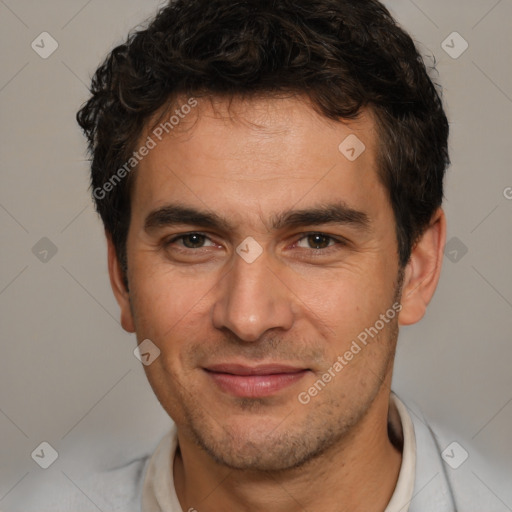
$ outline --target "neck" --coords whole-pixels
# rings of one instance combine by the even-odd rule
[[[179,446],[174,463],[174,478],[177,495],[184,511],[196,509],[200,512],[216,512],[220,510],[244,510],[248,512],[300,512],[304,510],[331,511],[345,512],[359,510],[368,512],[384,510],[394,492],[400,469],[402,456],[400,451],[394,446],[388,436],[389,391],[383,386],[367,413],[355,429],[325,453],[301,467],[279,472],[264,472],[232,470],[216,463],[190,439],[178,433]]]

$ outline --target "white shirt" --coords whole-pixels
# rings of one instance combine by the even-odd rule
[[[505,510],[497,494],[476,475],[484,475],[488,465],[483,454],[479,453],[475,446],[465,442],[446,430],[430,426],[418,407],[408,403],[407,408],[393,393],[390,398],[396,406],[400,420],[403,437],[402,463],[396,488],[385,512],[500,512]],[[92,474],[89,478],[79,478],[71,472],[67,478],[56,463],[44,473],[46,480],[39,473],[39,480],[32,484],[29,492],[16,494],[17,488],[12,491],[2,503],[2,509],[11,512],[121,512],[191,512],[182,510],[175,493],[171,460],[176,452],[177,442],[176,428],[174,426],[161,440],[153,453],[131,461],[117,468]],[[468,461],[455,469],[451,468],[440,455],[452,442],[459,440],[469,452]],[[400,426],[396,425],[392,432],[399,430]]]

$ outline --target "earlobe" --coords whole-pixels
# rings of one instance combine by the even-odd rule
[[[446,219],[443,211],[440,207],[433,216],[431,222],[420,239],[413,248],[410,259],[405,270],[401,299],[402,309],[399,316],[399,325],[408,325],[416,323],[424,316],[427,307],[435,292],[440,276],[443,258],[443,253],[446,240]]]
[[[116,299],[121,309],[121,324],[124,330],[131,333],[135,332],[133,317],[131,310],[129,293],[125,285],[122,271],[116,251],[110,235],[106,233],[108,252],[108,266],[111,286]]]

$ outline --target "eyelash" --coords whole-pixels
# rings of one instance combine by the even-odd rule
[[[339,239],[321,232],[308,232],[303,234],[295,243],[296,244],[301,241],[308,238],[308,237],[317,235],[324,238],[328,239],[330,244],[331,241],[335,242],[334,244],[322,249],[306,249],[304,250],[309,251],[316,256],[321,256],[331,252],[332,249],[336,250],[338,246],[342,247],[348,245],[347,240]],[[182,240],[187,237],[194,235],[198,235],[204,237],[209,240],[212,241],[207,234],[199,232],[189,232],[174,237],[163,242],[163,246],[165,249],[177,241]],[[192,251],[198,251],[206,247],[200,247],[195,249],[183,247],[180,247],[180,250],[185,252]]]

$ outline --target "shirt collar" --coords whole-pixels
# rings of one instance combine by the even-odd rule
[[[176,424],[173,424],[172,428],[161,440],[151,457],[144,479],[142,497],[142,510],[150,510],[156,512],[183,512],[176,494],[171,463],[174,459],[178,443]],[[403,440],[402,462],[396,487],[391,499],[384,512],[407,512],[413,495],[415,479],[416,453],[416,442],[413,424],[405,406],[393,392],[390,397],[390,408],[394,408],[398,414],[399,422],[390,421],[390,428],[397,439]]]

